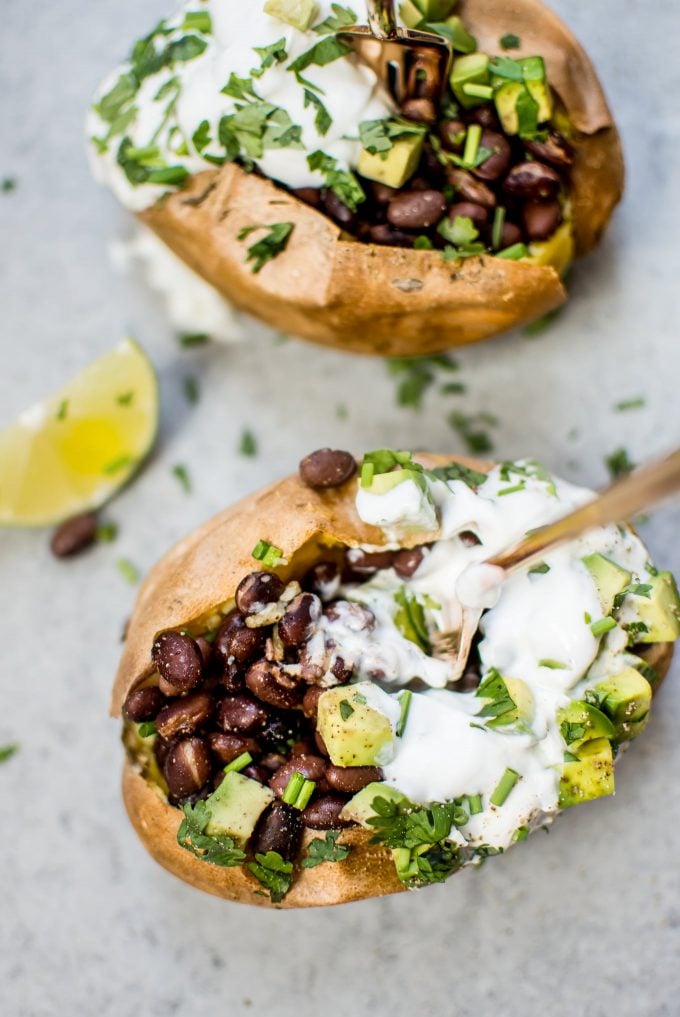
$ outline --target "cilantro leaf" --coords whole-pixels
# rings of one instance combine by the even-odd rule
[[[265,226],[260,225],[245,227],[238,232],[238,241],[246,239],[253,231],[264,229],[268,232],[264,237],[250,246],[247,252],[246,261],[253,261],[252,272],[257,274],[266,263],[281,254],[286,248],[294,228],[294,223],[278,223]]]
[[[0,763],[3,763],[7,761],[20,750],[18,743],[13,743],[0,747]]]
[[[399,383],[397,391],[397,405],[410,407],[419,411],[422,407],[423,397],[426,391],[436,380],[436,370],[440,369],[449,372],[458,370],[458,364],[450,357],[445,354],[439,354],[430,356],[391,358],[387,363],[387,368],[390,375],[399,377]]]
[[[489,433],[479,425],[483,424],[490,426],[496,426],[498,422],[496,418],[487,413],[481,413],[469,415],[454,410],[448,417],[448,423],[463,441],[468,451],[474,454],[484,454],[493,451],[493,442]]]
[[[357,15],[351,8],[342,6],[336,3],[331,4],[333,14],[328,16],[324,21],[313,27],[312,31],[321,35],[334,33],[355,24],[357,20]]]
[[[312,868],[325,862],[339,862],[345,860],[350,852],[350,846],[337,844],[337,840],[340,834],[340,830],[327,830],[324,839],[316,838],[309,843],[306,854],[301,863],[303,868]]]
[[[359,135],[362,147],[371,154],[379,154],[385,159],[387,152],[391,150],[396,139],[407,135],[417,134],[424,134],[426,129],[423,125],[407,121],[403,121],[397,118],[362,121],[359,125]]]
[[[452,826],[464,826],[469,820],[468,812],[458,802],[434,803],[425,807],[417,806],[407,800],[394,802],[379,796],[372,801],[372,807],[375,814],[366,821],[375,831],[370,842],[384,844],[393,850],[398,877],[408,886],[417,887],[444,880],[462,865],[461,853],[458,848],[447,842]]]
[[[566,721],[563,721],[560,726],[560,732],[565,742],[569,745],[574,743],[585,737],[586,733],[586,727],[584,724]]]
[[[288,65],[288,70],[298,75],[311,66],[326,66],[351,52],[351,48],[334,36],[328,34],[308,50],[303,53]]]
[[[256,77],[260,77],[267,69],[276,64],[284,62],[287,58],[286,43],[285,37],[281,38],[268,46],[262,47],[253,47],[254,51],[259,55],[261,61],[259,69],[251,71],[251,74]]]
[[[278,852],[269,851],[265,854],[256,853],[256,860],[247,864],[247,868],[255,877],[269,892],[270,898],[274,904],[280,902],[288,891],[293,881],[293,864],[284,860]]]
[[[394,600],[399,608],[394,617],[394,623],[404,637],[415,644],[426,653],[431,652],[431,645],[430,634],[426,623],[424,606],[418,599],[417,594],[409,594],[405,586],[394,594]]]
[[[326,186],[330,188],[345,205],[353,211],[356,211],[359,204],[366,200],[366,196],[357,178],[351,171],[338,169],[336,160],[319,149],[307,156],[307,160],[310,170],[324,173]]]
[[[620,447],[605,458],[605,463],[612,479],[617,479],[626,475],[632,471],[635,467],[635,463],[631,460],[627,450],[623,447]]]
[[[304,107],[306,108],[311,105],[315,106],[317,110],[314,121],[317,132],[322,136],[326,134],[332,123],[332,119],[325,105],[316,93],[309,88],[304,88]]]
[[[194,805],[187,804],[182,807],[184,818],[177,831],[177,842],[183,848],[189,851],[201,860],[217,866],[230,867],[239,865],[245,860],[245,854],[235,843],[231,837],[223,835],[212,836],[205,833],[211,817],[211,811],[205,801],[199,801]]]
[[[521,40],[520,37],[513,33],[505,33],[499,40],[501,48],[505,50],[516,49],[520,48],[521,44]]]
[[[468,467],[456,462],[453,462],[445,466],[436,468],[430,471],[434,477],[445,482],[459,480],[463,482],[474,491],[486,481],[486,474]]]

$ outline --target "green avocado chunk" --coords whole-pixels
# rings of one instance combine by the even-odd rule
[[[576,758],[565,761],[559,784],[559,804],[561,808],[567,808],[580,803],[614,793],[614,769],[611,743],[605,738],[598,738],[586,742],[575,754]]]
[[[454,61],[450,79],[451,88],[456,98],[464,108],[470,108],[483,103],[485,99],[466,93],[465,86],[472,85],[489,85],[489,58],[487,54],[475,52],[457,57]]]
[[[363,826],[367,826],[367,820],[376,814],[372,805],[376,797],[381,797],[391,802],[398,802],[407,801],[407,797],[393,787],[380,782],[372,782],[363,788],[350,799],[343,808],[340,814],[342,819],[355,821]]]
[[[235,771],[230,771],[216,790],[206,799],[206,805],[212,814],[205,832],[211,836],[222,835],[231,836],[239,846],[243,846],[251,835],[261,813],[274,800],[275,794],[267,787]]]
[[[594,553],[584,556],[582,560],[592,577],[595,584],[602,609],[603,615],[608,616],[612,612],[616,596],[622,592],[624,588],[630,584],[632,578],[631,573],[616,564],[600,553]]]
[[[422,152],[424,140],[424,134],[410,134],[395,140],[391,148],[384,156],[379,153],[371,153],[364,148],[361,149],[357,165],[358,172],[364,177],[394,188],[401,188],[416,171]]]
[[[362,690],[362,683],[350,686],[340,686],[326,690],[319,698],[317,728],[333,764],[339,766],[369,766],[380,765],[390,760],[394,750],[395,734],[390,720],[386,714],[368,704]]]
[[[588,741],[600,738],[612,739],[615,735],[615,729],[612,722],[606,714],[596,707],[584,701],[576,700],[558,711],[557,718],[563,738],[573,753]]]
[[[538,106],[538,124],[543,123],[551,119],[553,108],[552,92],[547,80],[544,61],[540,56],[524,57],[519,60],[523,70],[525,83],[527,90]]]
[[[428,21],[440,21],[448,16],[457,4],[457,0],[413,0],[413,4],[420,10],[424,19]]]
[[[422,11],[419,8],[412,0],[403,0],[399,7],[399,14],[406,27],[410,29],[414,29],[424,20]]]
[[[527,684],[521,679],[505,677],[496,671],[491,671],[478,688],[475,695],[485,703],[477,716],[485,719],[486,726],[494,728],[506,727],[521,722],[530,723],[533,718],[535,705],[532,692]]]
[[[317,6],[314,0],[267,0],[263,8],[265,13],[301,31],[307,31],[317,12]]]
[[[644,728],[651,707],[652,689],[648,681],[634,668],[627,668],[617,675],[599,682],[594,688],[602,710],[610,718],[615,730],[615,740],[620,741],[631,740]]]
[[[666,570],[646,580],[652,587],[649,598],[643,597],[635,597],[635,606],[638,619],[647,626],[647,631],[635,635],[635,643],[672,642],[680,636],[680,599],[673,575]]]

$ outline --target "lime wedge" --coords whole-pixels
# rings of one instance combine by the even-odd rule
[[[156,375],[149,359],[137,343],[126,338],[110,352],[85,368],[56,394],[22,413],[16,422],[0,432],[0,526],[38,526],[55,524],[76,514],[99,507],[126,483],[152,447],[158,426],[158,391]]]

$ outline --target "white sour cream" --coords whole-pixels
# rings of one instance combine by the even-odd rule
[[[266,176],[294,188],[324,184],[323,174],[310,170],[306,157],[319,149],[335,160],[342,171],[356,166],[359,151],[358,126],[364,120],[383,118],[391,113],[385,101],[376,94],[376,78],[368,69],[345,55],[322,67],[311,63],[302,75],[314,87],[332,122],[324,135],[315,124],[318,107],[305,93],[311,91],[287,67],[324,37],[310,30],[303,33],[264,13],[264,0],[245,3],[240,0],[188,0],[175,16],[165,22],[166,33],[157,40],[158,49],[191,33],[208,43],[202,53],[186,61],[177,61],[143,80],[134,102],[134,113],[121,131],[106,141],[109,126],[93,108],[87,120],[88,138],[105,140],[89,144],[93,173],[100,182],[110,187],[123,204],[136,212],[150,206],[167,190],[167,186],[131,183],[116,160],[121,138],[128,136],[135,147],[156,146],[165,165],[181,164],[191,174],[214,166],[206,156],[224,156],[224,149],[216,139],[220,118],[235,112],[240,100],[221,92],[233,73],[244,79],[260,67],[262,56],[254,51],[284,40],[286,59],[273,64],[253,80],[257,96],[285,110],[293,124],[301,127],[301,147],[266,148],[255,163]],[[213,31],[206,33],[184,25],[185,15],[198,9],[210,15]],[[97,104],[131,66],[126,61],[101,84],[94,99]],[[200,151],[194,142],[194,132],[204,120],[209,124],[211,143]],[[319,0],[315,26],[333,13],[331,0]],[[363,5],[353,7],[361,17]]]

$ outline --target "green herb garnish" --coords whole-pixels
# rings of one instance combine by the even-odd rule
[[[1,191],[6,194],[10,193],[16,189],[17,183],[16,178],[8,177],[4,177],[0,186]]]
[[[310,66],[326,66],[351,52],[351,48],[335,36],[328,35],[317,42],[288,65],[288,70],[298,76]]]
[[[635,463],[631,460],[627,451],[624,447],[620,447],[605,458],[605,463],[612,479],[617,479],[630,473],[635,467]]]
[[[113,475],[130,466],[134,461],[133,457],[129,455],[122,455],[104,465],[102,472],[106,475]]]
[[[183,384],[183,391],[185,397],[190,404],[194,404],[198,402],[200,397],[200,392],[198,380],[195,376],[185,376]]]
[[[457,433],[465,445],[468,451],[474,454],[483,454],[493,451],[493,442],[487,430],[483,429],[480,425],[485,424],[490,427],[498,424],[497,418],[487,413],[481,413],[470,415],[465,414],[459,411],[454,411],[448,417],[448,423]]]
[[[445,482],[454,481],[461,481],[473,490],[477,490],[487,479],[486,474],[475,470],[460,463],[453,462],[445,466],[437,467],[430,471],[434,477]]]
[[[615,404],[614,409],[618,412],[623,412],[644,407],[646,403],[645,402],[645,397],[639,396],[623,400]]]
[[[544,574],[550,571],[550,566],[544,562],[540,562],[528,570],[528,574]]]
[[[188,470],[186,466],[182,464],[176,464],[172,469],[172,474],[178,481],[180,485],[187,494],[191,492],[191,483]]]
[[[616,627],[617,622],[613,617],[608,616],[594,622],[590,625],[591,631],[595,638],[599,637]]]
[[[350,7],[344,7],[336,3],[331,4],[333,14],[328,16],[325,20],[312,28],[312,31],[321,35],[331,34],[340,31],[345,28],[355,24],[357,20],[357,15]]]
[[[273,65],[284,62],[287,58],[286,43],[284,36],[268,46],[262,47],[252,47],[260,58],[261,63],[259,69],[251,71],[251,76],[260,77],[268,69]]]
[[[507,50],[520,48],[521,44],[521,40],[520,37],[513,33],[507,33],[499,39],[499,43],[502,49]]]
[[[520,774],[512,768],[507,767],[499,783],[490,797],[490,803],[499,807],[504,804],[513,788],[521,778]]]
[[[212,21],[210,13],[206,11],[193,11],[186,13],[182,25],[182,30],[195,30],[207,34],[212,33]]]
[[[267,234],[248,248],[246,262],[253,261],[252,272],[257,274],[267,262],[275,258],[285,250],[294,228],[294,223],[285,222],[265,226],[259,225],[241,228],[236,239],[241,241],[248,237],[252,232],[262,229],[267,230]]]
[[[339,710],[342,720],[346,722],[353,713],[355,712],[354,709],[347,699],[344,699],[339,702]]]
[[[304,88],[304,108],[311,106],[316,107],[315,121],[314,119],[315,127],[319,135],[324,136],[328,131],[332,123],[332,119],[325,105],[316,92],[309,88]]]
[[[345,205],[353,211],[357,210],[359,204],[366,200],[366,196],[361,185],[353,172],[338,169],[336,159],[319,150],[308,155],[307,160],[310,170],[320,172],[324,174],[326,186],[330,188]]]
[[[177,842],[183,848],[189,851],[201,860],[214,865],[225,867],[233,867],[241,864],[245,859],[245,855],[232,838],[224,835],[211,836],[205,832],[211,818],[211,811],[205,801],[198,801],[195,805],[185,804],[182,808],[184,816],[177,833]]]
[[[559,316],[564,309],[560,307],[549,312],[524,327],[523,331],[524,335],[530,338],[536,338],[547,330]]]
[[[95,539],[100,543],[111,543],[117,538],[118,532],[118,527],[116,523],[112,522],[106,522],[98,525],[95,532]]]
[[[281,549],[271,544],[267,540],[260,539],[251,552],[251,556],[256,560],[260,561],[266,567],[274,567],[283,560],[283,553]]]
[[[392,358],[386,363],[389,374],[398,378],[397,401],[400,406],[409,407],[419,411],[422,407],[424,394],[436,380],[436,374],[437,370],[450,372],[458,370],[458,364],[449,356],[444,353],[430,356]]]
[[[539,667],[557,670],[558,669],[567,669],[568,665],[558,660],[550,658],[544,658],[538,661]]]
[[[239,446],[239,454],[245,457],[256,457],[258,450],[257,441],[252,432],[248,429],[244,429],[241,435]]]
[[[116,400],[117,404],[121,406],[128,407],[132,405],[135,396],[134,390],[130,390],[116,396]]]
[[[270,898],[273,903],[279,903],[291,887],[293,880],[293,864],[284,860],[278,852],[270,851],[265,854],[255,854],[256,861],[247,863],[247,867],[254,876],[269,892]]]
[[[400,704],[400,716],[396,728],[396,737],[402,737],[406,726],[411,705],[413,693],[409,689],[404,689],[398,696]]]
[[[580,740],[585,737],[587,729],[584,724],[575,722],[563,721],[560,726],[560,732],[565,742],[569,745]]]
[[[372,154],[378,154],[385,158],[397,139],[411,134],[422,135],[427,131],[425,126],[411,121],[392,118],[364,121],[359,124],[359,135],[362,147]]]
[[[145,738],[150,737],[156,734],[156,726],[155,721],[150,721],[146,722],[139,723],[137,730],[140,737]]]
[[[19,743],[13,743],[0,747],[0,763],[3,763],[7,761],[19,751]]]
[[[130,584],[135,584],[139,581],[140,575],[139,571],[133,563],[129,559],[121,558],[116,563],[116,567],[123,578]]]
[[[67,416],[69,405],[69,400],[65,399],[60,402],[56,415],[56,420],[63,421]]]
[[[469,820],[468,813],[459,802],[433,803],[427,807],[418,807],[407,800],[394,802],[379,796],[372,801],[372,808],[375,814],[366,821],[375,832],[370,842],[383,844],[393,849],[397,871],[400,879],[408,885],[414,887],[444,880],[461,866],[462,861],[459,849],[446,842],[452,826],[464,826]]]
[[[405,586],[394,594],[394,600],[400,609],[394,614],[394,623],[404,637],[415,644],[425,653],[431,653],[431,640],[425,617],[425,610],[423,605],[418,599],[417,594],[410,594]]]
[[[327,830],[324,839],[316,838],[309,843],[306,854],[301,863],[303,868],[313,868],[325,862],[340,862],[346,859],[351,851],[348,845],[336,844],[341,832],[337,830]]]
[[[182,333],[179,337],[180,345],[185,348],[189,348],[206,345],[210,342],[210,336],[206,333]]]
[[[239,772],[247,767],[251,763],[253,762],[253,756],[247,751],[240,754],[236,757],[224,767],[224,773],[235,772]]]

